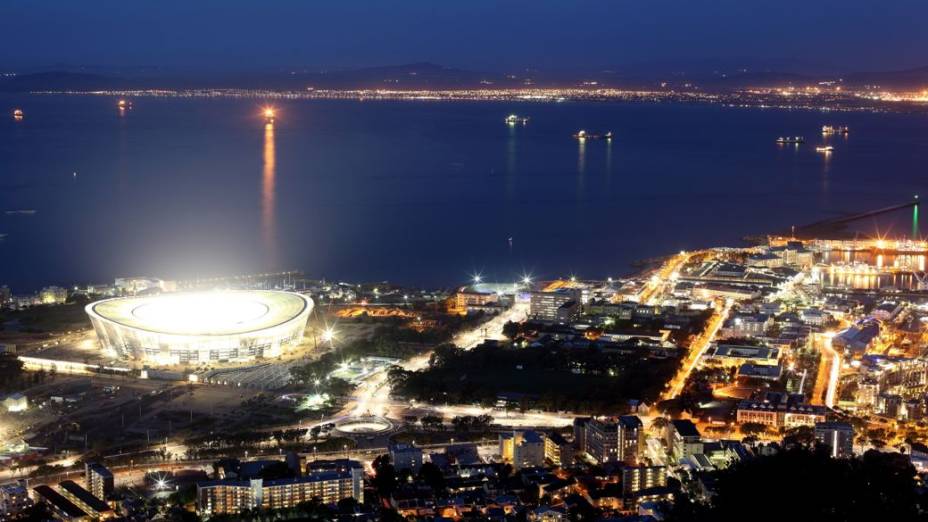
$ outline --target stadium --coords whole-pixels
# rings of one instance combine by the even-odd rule
[[[101,344],[123,357],[154,365],[169,365],[245,361],[257,358],[275,357],[281,354],[284,346],[300,344],[313,303],[308,297],[295,293],[276,291],[211,291],[109,299],[89,304],[86,309]]]

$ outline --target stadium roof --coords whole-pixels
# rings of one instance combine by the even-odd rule
[[[88,305],[87,312],[126,327],[159,334],[199,336],[223,336],[241,334],[263,330],[286,323],[302,314],[310,305],[309,299],[299,294],[276,291],[220,291],[166,294],[154,296],[109,299]]]

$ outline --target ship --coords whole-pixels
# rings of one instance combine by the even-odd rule
[[[119,101],[118,99],[117,105],[118,109],[122,111],[129,109],[133,106],[132,105],[131,101],[128,101],[124,99],[120,99]]]
[[[777,138],[776,143],[781,144],[800,144],[804,143],[804,138],[800,136],[789,137],[785,137],[781,136],[782,137]]]
[[[20,109],[15,109],[13,112],[13,116],[14,120],[19,121],[20,121],[24,118],[24,114],[22,110]]]
[[[275,110],[270,107],[266,107],[263,112],[266,124],[273,124],[275,120]]]
[[[849,133],[849,126],[838,126],[824,125],[822,128],[822,135],[844,134],[845,135]]]
[[[576,133],[572,137],[578,140],[586,140],[588,139],[593,140],[600,139],[611,140],[613,137],[613,133],[610,131],[603,134],[590,133],[584,130],[581,130]]]
[[[818,152],[829,153],[833,151],[835,147],[828,145],[830,146],[820,146],[816,147],[816,151]]]
[[[519,116],[515,114],[511,114],[505,118],[505,123],[512,125],[518,124],[520,123],[524,125],[528,122],[529,118],[527,117]]]

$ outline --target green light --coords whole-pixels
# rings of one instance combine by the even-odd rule
[[[917,202],[913,207],[912,235],[912,240],[919,240],[919,219],[918,212],[919,206]]]

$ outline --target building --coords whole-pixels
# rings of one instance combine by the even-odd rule
[[[544,437],[545,447],[545,458],[555,466],[563,466],[572,463],[574,455],[574,445],[566,441],[562,435],[556,432],[551,432]]]
[[[411,445],[391,443],[389,447],[389,454],[394,467],[398,471],[408,469],[414,474],[418,473],[423,463],[423,453],[422,449]]]
[[[880,335],[880,325],[879,321],[871,319],[867,319],[857,323],[846,329],[841,331],[832,339],[832,343],[835,348],[843,350],[848,353],[853,354],[861,354],[865,352],[872,346],[874,341]]]
[[[573,420],[572,427],[575,449],[577,453],[587,453],[586,436],[586,430],[587,424],[593,419],[590,417],[578,417]]]
[[[108,504],[85,489],[73,481],[67,480],[59,484],[60,491],[62,495],[94,519],[97,520],[104,520],[116,517],[115,511]]]
[[[551,292],[532,292],[530,299],[530,310],[529,315],[531,319],[550,322],[567,323],[579,315],[581,304],[581,294],[577,290],[564,288]]]
[[[455,293],[455,309],[458,311],[465,311],[470,308],[479,307],[477,308],[498,304],[500,299],[498,294],[494,292],[482,292],[469,287],[462,287]]]
[[[715,348],[710,350],[709,355],[710,358],[717,361],[726,366],[734,366],[739,367],[744,364],[763,365],[769,365],[774,366],[779,364],[780,350],[777,348],[762,346],[747,346],[718,344]]]
[[[184,293],[110,299],[89,304],[85,309],[104,348],[122,356],[152,365],[196,364],[210,362],[240,361],[280,356],[285,347],[300,343],[314,302],[307,297],[296,292],[256,291],[225,291]]]
[[[643,453],[645,440],[643,426],[641,420],[636,416],[629,415],[616,418],[612,417],[590,418],[577,418],[574,422],[574,435],[577,451],[585,453],[597,462],[602,464],[612,462],[624,462],[628,464],[636,464]]]
[[[89,463],[85,465],[85,476],[86,486],[90,493],[97,498],[105,500],[109,498],[113,491],[114,487],[114,478],[112,472],[102,464],[96,463]]]
[[[114,282],[114,286],[117,292],[122,295],[135,295],[145,293],[154,293],[174,291],[176,288],[176,284],[170,281],[165,281],[157,278],[149,277],[127,277],[123,278],[116,278]]]
[[[723,337],[731,338],[742,337],[756,337],[763,336],[769,328],[773,326],[774,322],[772,315],[760,313],[750,313],[740,312],[733,315],[726,320],[720,332]]]
[[[5,398],[3,401],[3,405],[8,412],[12,413],[26,411],[28,408],[28,401],[26,396],[20,393],[13,393]]]
[[[813,426],[826,421],[827,407],[805,404],[803,395],[774,392],[768,392],[758,399],[741,401],[737,407],[736,420],[739,424],[748,423],[754,423],[776,428],[791,428],[801,426]]]
[[[610,462],[616,462],[619,460],[618,439],[618,423],[616,419],[612,418],[592,418],[585,424],[584,433],[585,445],[584,443],[585,452],[598,463],[602,464]]]
[[[693,422],[687,419],[680,420],[672,420],[667,426],[665,433],[665,438],[671,457],[675,462],[699,453],[703,453],[703,445],[701,441],[701,435]]]
[[[545,464],[545,442],[536,431],[521,431],[517,430],[510,433],[503,433],[499,435],[500,454],[504,462],[511,463],[515,469],[521,469],[527,467],[539,467]]]
[[[67,289],[55,286],[49,286],[41,289],[39,293],[39,301],[43,304],[63,304],[67,301],[68,295]]]
[[[5,520],[13,517],[32,506],[33,504],[23,483],[15,483],[0,486],[0,520]]]
[[[618,460],[630,465],[636,465],[643,455],[645,450],[645,436],[643,424],[639,417],[631,415],[618,417],[618,427],[617,432],[618,440],[617,444],[618,452],[617,456]]]
[[[55,519],[65,522],[88,522],[92,520],[91,516],[65,497],[47,485],[41,485],[33,488],[35,500],[47,504]]]
[[[363,503],[363,467],[357,461],[349,461],[353,464],[349,470],[337,470],[311,471],[300,477],[266,481],[262,479],[242,480],[221,480],[197,483],[197,513],[203,516],[223,514],[234,514],[254,508],[269,509],[281,509],[293,507],[300,503],[317,498],[326,504],[335,503],[342,499],[353,498]]]
[[[814,429],[815,438],[817,443],[828,448],[831,456],[835,458],[839,458],[852,457],[854,454],[853,450],[854,432],[853,426],[847,423],[839,422],[820,422],[815,424]]]
[[[628,466],[622,468],[621,472],[622,476],[621,480],[623,493],[623,497],[629,497],[643,490],[667,486],[667,468],[664,466]]]
[[[749,363],[745,363],[740,366],[737,373],[737,377],[742,378],[767,380],[772,381],[777,381],[781,378],[783,371],[783,365],[777,365],[773,366],[769,365],[757,365]]]

